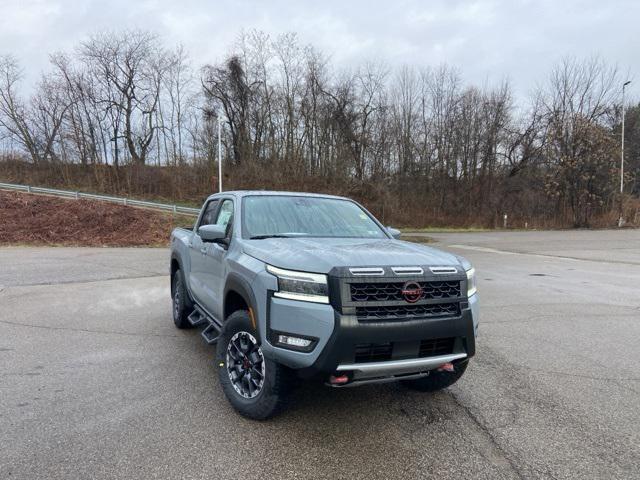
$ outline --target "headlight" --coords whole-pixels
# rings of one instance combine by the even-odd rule
[[[477,292],[476,278],[475,274],[475,270],[476,269],[472,268],[466,271],[467,279],[467,285],[468,289],[467,293],[467,297],[471,297],[473,295]]]
[[[273,266],[267,265],[266,270],[277,277],[278,281],[278,291],[274,292],[274,296],[282,298],[328,304],[329,300],[328,296],[327,275],[321,274],[293,271],[278,268]]]

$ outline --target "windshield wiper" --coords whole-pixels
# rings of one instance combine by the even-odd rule
[[[259,239],[278,238],[291,238],[291,235],[279,234],[266,234],[264,235],[259,235],[251,236],[250,239]]]

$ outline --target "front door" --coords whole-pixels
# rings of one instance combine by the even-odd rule
[[[215,220],[219,203],[218,199],[208,201],[203,214],[195,228],[189,251],[190,259],[190,268],[188,281],[190,290],[194,298],[199,304],[203,305],[206,294],[204,290],[204,275],[206,271],[205,259],[206,253],[210,244],[203,242],[201,238],[198,234],[198,227],[215,223]]]
[[[203,270],[201,276],[201,296],[199,301],[206,310],[218,320],[222,320],[223,314],[222,309],[224,289],[224,280],[226,273],[225,261],[229,243],[231,239],[232,222],[234,209],[234,204],[232,199],[222,199],[213,223],[219,226],[225,227],[227,232],[226,243],[204,243],[203,251],[204,253],[201,259]]]

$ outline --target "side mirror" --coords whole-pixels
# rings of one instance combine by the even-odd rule
[[[203,242],[219,242],[226,237],[226,231],[225,227],[217,225],[204,225],[198,228],[198,234],[201,238]]]
[[[401,231],[399,230],[388,226],[386,228],[389,234],[395,239],[399,239],[401,235]]]

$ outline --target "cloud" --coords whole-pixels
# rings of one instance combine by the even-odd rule
[[[640,71],[640,37],[637,33],[637,20],[640,16],[640,2],[625,0],[612,1],[488,0],[341,1],[305,2],[290,0],[259,1],[255,0],[212,1],[208,0],[84,1],[3,0],[0,6],[0,53],[14,53],[21,61],[29,81],[34,81],[47,66],[48,54],[53,51],[69,49],[94,31],[139,28],[155,31],[169,44],[182,43],[198,65],[220,60],[242,29],[260,29],[274,36],[287,31],[296,31],[303,42],[313,43],[340,65],[350,65],[372,59],[382,60],[391,65],[412,64],[419,66],[434,66],[443,62],[459,67],[466,81],[472,83],[499,82],[506,78],[511,80],[517,95],[522,97],[547,75],[554,62],[567,55],[582,56],[600,55],[610,63],[619,65],[623,71]],[[640,78],[631,91],[640,92]]]

